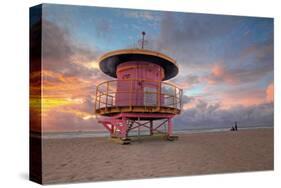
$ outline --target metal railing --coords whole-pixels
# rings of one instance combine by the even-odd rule
[[[95,104],[95,111],[103,108],[122,107],[126,106],[131,108],[136,106],[141,107],[167,107],[176,109],[181,111],[182,105],[182,89],[181,89],[170,83],[158,81],[143,80],[131,79],[126,80],[116,80],[106,81],[99,84],[96,89]]]

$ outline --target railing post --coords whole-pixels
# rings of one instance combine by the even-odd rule
[[[183,107],[182,104],[182,97],[183,91],[184,90],[180,89],[180,94],[179,99],[180,105],[180,109],[181,111]]]
[[[130,111],[132,111],[132,90],[133,80],[130,80],[130,88],[129,93],[130,91],[129,95],[130,93],[129,107],[130,105]]]
[[[98,97],[99,92],[98,94],[98,92],[99,86],[100,85],[96,86],[96,90],[95,99],[95,105],[94,106],[96,112],[97,109],[97,103],[99,102]],[[100,105],[99,103],[98,108],[99,110]]]
[[[176,92],[176,88],[177,87],[173,86],[174,90],[173,103],[173,107],[176,108],[176,99],[175,101],[176,94],[177,90]]]
[[[108,92],[109,86],[109,82],[106,82],[106,104],[105,105],[107,110],[108,98]]]
[[[160,109],[161,101],[161,90],[162,84],[161,86],[162,82],[160,80],[157,92],[157,111],[161,110]]]

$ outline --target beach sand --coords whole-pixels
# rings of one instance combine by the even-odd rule
[[[235,172],[269,170],[273,170],[273,129],[268,129],[259,129],[243,130],[236,132],[219,132],[205,133],[179,134],[179,140],[171,142],[171,141],[152,139],[136,141],[129,145],[122,145],[112,142],[107,138],[102,137],[96,138],[79,138],[43,139],[43,184],[55,183],[114,180],[148,178],[159,177],[192,175]]]

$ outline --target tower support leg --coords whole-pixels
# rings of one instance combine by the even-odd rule
[[[168,135],[169,137],[172,136],[173,132],[173,124],[171,118],[168,118]]]
[[[150,120],[150,135],[153,135],[153,120]]]
[[[171,118],[168,118],[168,131],[167,140],[172,141],[179,139],[178,138],[178,136],[174,136],[173,133],[173,123]]]
[[[164,126],[165,130],[165,136],[168,140],[172,141],[178,138],[177,136],[173,136],[173,124],[172,119],[175,115],[167,115],[157,114],[159,115],[151,114],[140,114],[126,113],[122,113],[112,117],[102,120],[99,121],[109,132],[111,134],[111,138],[114,140],[115,139],[121,141],[122,144],[129,144],[130,142],[129,131],[136,129],[138,130],[142,127],[149,129],[149,134],[152,135],[156,132],[162,133],[164,132],[158,129]],[[158,118],[164,121],[163,122],[159,124],[157,123],[155,127],[153,121],[157,118]],[[144,123],[142,121],[146,120]],[[166,126],[167,124],[167,128],[166,130]]]
[[[110,133],[111,137],[114,137],[115,136],[114,133],[115,128],[113,123],[111,126],[111,130]]]
[[[127,137],[127,130],[128,128],[127,123],[127,119],[124,117],[122,117],[122,124],[121,135],[122,139],[126,139]]]

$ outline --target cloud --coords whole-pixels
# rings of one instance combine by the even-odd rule
[[[273,118],[274,113],[273,102],[273,83],[271,83],[264,89],[243,89],[240,85],[236,88],[231,87],[227,88],[227,91],[215,89],[214,87],[212,91],[206,91],[207,94],[202,96],[196,96],[192,97],[184,96],[188,99],[184,104],[182,114],[181,114],[175,118],[175,129],[192,129],[227,128],[233,126],[234,121],[238,121],[239,127],[258,127],[256,126],[264,127],[273,126],[274,123]],[[217,100],[212,100],[208,97],[213,97],[215,96]]]
[[[195,102],[195,98],[190,96],[184,95],[182,95],[182,106],[183,110],[184,110],[194,107]]]
[[[43,82],[43,86],[42,88],[43,94],[41,111],[43,120],[43,131],[74,131],[78,129],[81,130],[86,130],[95,129],[97,123],[95,119],[94,110],[95,84],[92,84],[100,81],[98,80],[81,78],[74,76],[67,76],[61,73],[50,71],[42,70]]]
[[[179,116],[175,117],[174,123],[175,125],[175,129],[202,129],[225,128],[229,128],[234,125],[234,121],[238,121],[238,127],[265,126],[273,126],[273,103],[265,103],[257,105],[247,106],[237,106],[232,108],[226,109],[221,109],[219,103],[215,104],[209,104],[205,101],[199,100],[196,106],[192,108],[183,111],[183,113]]]
[[[101,52],[97,49],[94,49],[85,44],[75,41],[75,39],[67,30],[60,27],[54,23],[44,19],[42,25],[43,29],[42,38],[42,51],[43,69],[62,73],[69,76],[77,76],[85,78],[90,78],[97,75],[104,79],[103,73],[102,75],[99,70],[97,70],[96,62]]]
[[[217,63],[219,64],[214,64],[211,70],[210,76],[209,74],[207,77],[207,83],[210,84],[215,84],[223,82],[225,83],[232,84],[237,84],[239,78],[238,78],[233,75],[231,75],[230,71],[226,70],[226,69],[223,63]]]
[[[177,60],[180,68],[180,72],[178,76],[171,81],[175,83],[184,89],[184,94],[192,93],[192,96],[183,96],[188,99],[185,103],[184,101],[182,114],[175,118],[175,127],[184,128],[206,128],[231,127],[234,121],[239,121],[239,126],[273,126],[273,101],[269,100],[271,89],[268,85],[268,89],[260,86],[265,80],[272,79],[273,67],[273,37],[272,33],[263,40],[254,40],[249,36],[256,32],[252,28],[254,24],[256,28],[262,26],[261,22],[266,22],[269,20],[258,20],[250,18],[227,16],[205,15],[192,14],[176,16],[174,13],[166,13],[160,23],[160,36],[152,47],[166,53]],[[248,27],[249,35],[241,36],[242,26]],[[198,86],[202,87],[202,91],[198,92]],[[262,31],[264,31],[269,28],[263,28]]]
[[[269,83],[271,84],[267,87],[266,92],[266,100],[269,102],[273,102],[274,100],[274,87],[273,83]]]
[[[221,35],[226,34],[231,31],[233,27],[237,26],[241,20],[241,18],[237,17],[219,16],[215,15],[195,14],[182,14],[180,18],[175,16],[171,13],[166,12],[161,22],[161,38],[170,41],[174,43],[175,42],[181,45],[192,45],[194,41],[194,43],[199,43],[203,41],[208,43],[208,40],[216,37],[220,37]],[[189,44],[185,44],[186,40],[191,42]]]
[[[95,119],[89,118],[90,119],[80,117],[80,115],[86,115],[83,117],[87,117],[87,114],[80,111],[67,111],[55,110],[50,114],[53,115],[49,118],[43,118],[43,131],[46,132],[59,132],[84,131],[99,130],[103,130],[103,127],[97,123]]]
[[[42,74],[43,80],[43,87],[42,85],[43,95],[46,97],[61,97],[68,98],[83,97],[94,93],[95,89],[95,82],[99,82],[99,78],[94,79],[96,78],[87,79],[75,76],[68,76],[64,74],[57,72],[43,70],[41,76]]]
[[[246,90],[248,89],[242,90],[237,90],[239,89],[231,91],[225,93],[219,94],[219,96],[221,99],[221,103],[224,108],[231,108],[231,107],[239,105],[244,106],[249,106],[262,104],[266,102],[265,97],[266,99],[265,92],[263,89],[256,89]]]
[[[47,20],[42,20],[42,26],[43,30],[42,37],[42,67],[38,66],[31,71],[31,96],[31,111],[33,115],[30,121],[34,123],[33,130],[39,130],[40,121],[41,117],[43,121],[42,126],[43,131],[66,131],[89,130],[96,129],[97,124],[94,113],[94,105],[95,85],[107,78],[98,70],[97,59],[100,53],[98,49],[94,49],[85,44],[78,42],[66,29],[59,26],[54,23]],[[42,99],[38,98],[41,96],[42,91]],[[36,102],[41,99],[40,103]],[[37,62],[34,60],[33,64]]]
[[[54,132],[61,131],[82,131],[97,130],[101,130],[102,128],[97,122],[96,117],[93,111],[94,109],[94,96],[87,95],[81,98],[46,98],[43,100],[42,116],[43,124],[43,131],[49,132],[56,131]],[[48,100],[46,102],[44,100]]]
[[[122,11],[123,15],[129,18],[136,19],[141,19],[147,21],[151,21],[155,22],[159,21],[159,17],[155,15],[153,11],[139,10],[125,10],[127,11]]]
[[[177,13],[181,15],[176,15],[172,13],[165,13],[161,21],[160,26],[160,33],[159,37],[156,42],[155,48],[163,51],[167,53],[173,57],[177,57],[177,61],[179,61],[187,65],[191,65],[196,67],[196,65],[201,66],[209,63],[210,59],[206,58],[210,51],[215,49],[212,46],[213,41],[226,35],[239,25],[241,18],[239,17],[218,16],[214,15],[192,14]]]
[[[255,44],[241,51],[240,56],[235,59],[228,60],[224,60],[214,64],[211,69],[211,73],[206,77],[208,84],[218,84],[220,83],[233,84],[231,85],[244,83],[255,82],[263,78],[269,74],[272,74],[273,68],[273,46],[271,38],[266,41],[258,44]],[[226,61],[232,61],[230,63]]]
[[[195,85],[200,83],[199,76],[190,74],[186,74],[188,75],[180,75],[170,81],[176,84],[176,85],[183,89],[188,89]]]
[[[155,41],[151,48],[159,50],[175,58],[179,64],[180,69],[179,76],[184,76],[187,74],[198,76],[200,81],[202,79],[209,82],[209,84],[218,84],[222,83],[231,84],[237,84],[250,82],[254,82],[273,72],[273,34],[270,32],[272,20],[268,19],[260,19],[258,20],[254,18],[234,16],[222,16],[218,15],[171,13],[164,13],[160,26],[160,32],[159,36]],[[244,28],[247,28],[247,32],[254,36],[257,32],[266,33],[268,32],[268,36],[262,40],[257,40],[252,36],[246,36],[242,35]],[[269,25],[269,29],[264,27]],[[258,31],[254,31],[255,27]]]
[[[148,26],[157,26],[160,24],[159,36],[151,39],[147,47],[166,53],[177,60],[180,68],[180,74],[171,81],[184,89],[182,114],[175,119],[176,125],[183,128],[210,128],[230,126],[235,121],[239,121],[239,126],[266,125],[273,125],[273,80],[273,37],[262,40],[256,40],[253,36],[253,30],[249,30],[248,34],[242,36],[238,31],[243,30],[242,26],[249,26],[245,21],[252,18],[195,14],[171,13],[163,13],[162,20],[149,11],[129,11],[126,16],[133,20],[140,19],[145,20]],[[93,44],[81,43],[78,37],[66,29],[63,25],[56,24],[49,20],[43,20],[43,49],[42,53],[43,61],[43,72],[33,71],[31,76],[34,81],[31,94],[35,96],[40,94],[41,90],[37,77],[43,76],[43,115],[45,131],[65,131],[92,130],[101,128],[96,121],[93,113],[95,92],[95,85],[100,82],[109,79],[98,68],[97,57],[103,53]],[[112,22],[102,19],[94,23],[94,28],[98,37],[110,36]],[[112,41],[112,49],[120,44]],[[134,22],[133,27],[137,26],[141,28],[138,22]],[[272,86],[264,86],[267,82],[272,82]],[[124,40],[124,46],[128,45]],[[189,90],[192,96],[188,96]],[[155,25],[150,22],[157,22]]]
[[[270,94],[267,94],[268,90],[270,91],[269,86],[264,87],[263,85],[262,87],[260,82],[256,82],[258,83],[244,83],[233,85],[214,85],[214,84],[206,86],[204,89],[202,97],[204,99],[211,103],[218,102],[221,104],[221,108],[227,109],[230,108],[240,105],[242,106],[246,106],[257,105],[270,102],[274,102],[273,100],[269,100],[269,98]]]

